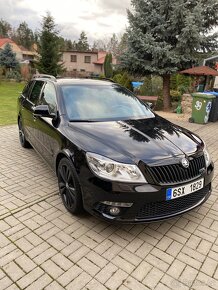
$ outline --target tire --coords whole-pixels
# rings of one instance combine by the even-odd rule
[[[20,143],[23,148],[31,148],[31,147],[30,143],[26,140],[24,130],[23,132],[22,122],[20,118],[18,122],[19,133],[19,137]]]
[[[75,169],[73,166],[72,162],[68,159],[66,158],[62,158],[58,165],[57,175],[58,177],[58,183],[60,195],[63,203],[65,207],[70,213],[74,214],[78,214],[83,212],[83,206],[81,189]]]

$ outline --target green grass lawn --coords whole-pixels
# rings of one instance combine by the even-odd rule
[[[17,121],[17,99],[24,86],[24,84],[23,83],[11,82],[0,81],[0,126],[3,125],[15,124]]]

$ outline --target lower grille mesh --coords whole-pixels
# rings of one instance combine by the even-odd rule
[[[153,218],[162,217],[170,215],[175,214],[178,212],[185,210],[195,205],[203,199],[208,193],[210,189],[210,185],[207,185],[207,186],[200,190],[188,195],[173,200],[156,202],[146,203],[142,206],[136,214],[136,218],[138,219]]]

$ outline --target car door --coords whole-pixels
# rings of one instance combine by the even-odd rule
[[[61,146],[61,136],[58,130],[58,122],[54,121],[54,119],[47,117],[38,117],[35,123],[36,127],[36,135],[38,146],[38,150],[42,156],[53,169],[54,163],[54,157],[59,150]],[[55,87],[53,83],[47,80],[44,87],[38,104],[41,105],[48,105],[49,109],[49,113],[52,114],[57,115],[57,104],[56,91]]]
[[[25,130],[26,135],[31,144],[35,147],[36,145],[36,139],[35,135],[36,133],[35,123],[36,119],[33,113],[35,113],[33,111],[34,107],[38,104],[42,89],[44,85],[44,81],[39,80],[41,81],[36,80],[38,81],[34,81],[32,85],[31,90],[22,103],[22,120]]]

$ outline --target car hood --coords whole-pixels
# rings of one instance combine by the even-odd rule
[[[155,163],[166,158],[188,155],[196,152],[202,148],[202,141],[189,131],[173,124],[159,116],[155,114],[155,118],[107,122],[91,122],[69,123],[68,130],[69,137],[74,143],[76,142],[81,149],[103,155],[120,162],[133,162],[138,163],[140,160],[148,164],[151,163]]]

